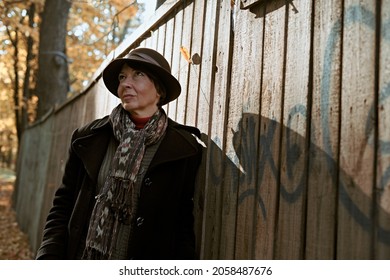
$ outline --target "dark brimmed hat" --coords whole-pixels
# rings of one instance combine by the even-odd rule
[[[153,76],[157,77],[166,90],[166,96],[164,100],[162,100],[162,106],[176,99],[181,94],[181,86],[177,79],[172,75],[170,66],[166,59],[159,53],[153,49],[145,48],[137,48],[128,53],[125,57],[115,59],[109,63],[109,64],[103,71],[103,80],[108,90],[113,94],[118,97],[117,91],[119,84],[118,76],[122,68],[125,63],[135,68],[142,68],[139,70],[144,70],[150,72]]]

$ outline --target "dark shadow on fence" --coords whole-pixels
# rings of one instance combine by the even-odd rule
[[[250,239],[249,257],[257,259],[268,234],[274,237],[268,246],[273,246],[271,258],[280,259],[286,258],[282,248],[278,248],[278,242],[290,238],[289,229],[282,228],[283,219],[288,219],[295,215],[301,215],[302,224],[300,228],[302,238],[298,255],[300,259],[311,259],[390,258],[390,214],[379,204],[381,193],[370,196],[366,195],[350,176],[340,168],[338,162],[326,152],[295,132],[275,121],[255,114],[243,114],[233,138],[233,143],[236,159],[226,156],[226,152],[221,150],[221,143],[216,144],[214,139],[210,139],[203,133],[203,140],[208,146],[201,170],[201,183],[196,195],[196,210],[204,214],[197,220],[198,249],[203,259],[238,258],[242,238]],[[240,220],[248,216],[253,223],[248,227],[252,230],[243,236]],[[367,247],[363,255],[357,256],[351,252],[350,247]],[[267,199],[269,192],[278,197],[270,203]],[[294,210],[294,204],[303,204],[301,213]],[[233,253],[226,255],[225,245],[232,247]],[[285,152],[275,151],[273,147],[278,147]],[[326,234],[320,232],[323,228],[327,228]],[[274,182],[271,186],[262,182]],[[230,228],[232,232],[222,232]],[[263,232],[267,228],[272,232]],[[370,186],[375,193],[375,186]],[[288,213],[290,205],[292,212]],[[376,248],[382,248],[378,253]],[[284,139],[280,141],[280,134]],[[322,253],[325,247],[329,248]],[[262,225],[269,223],[268,227]]]

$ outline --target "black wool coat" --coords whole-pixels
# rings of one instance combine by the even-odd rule
[[[193,225],[193,197],[196,174],[201,161],[202,147],[192,134],[200,136],[199,130],[193,127],[181,125],[169,119],[166,133],[146,172],[141,186],[137,214],[137,221],[134,232],[134,238],[130,248],[129,259],[195,259],[195,241]],[[88,125],[75,131],[72,136],[68,159],[65,168],[62,183],[55,194],[52,207],[48,215],[41,245],[37,252],[36,259],[76,259],[85,246],[85,240],[88,228],[89,220],[95,202],[97,178],[110,138],[113,137],[112,128],[107,117],[94,121]]]

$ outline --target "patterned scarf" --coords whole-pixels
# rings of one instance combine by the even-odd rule
[[[120,103],[112,112],[109,117],[113,128],[115,138],[120,142],[114,156],[109,174],[100,192],[96,197],[96,202],[92,214],[86,241],[86,247],[83,254],[83,259],[110,259],[117,241],[120,224],[131,224],[134,220],[136,209],[138,194],[135,186],[140,167],[146,147],[159,141],[164,134],[167,127],[167,118],[164,110],[158,110],[150,119],[143,129],[139,130],[135,130],[135,125],[131,120],[128,114],[123,108]]]

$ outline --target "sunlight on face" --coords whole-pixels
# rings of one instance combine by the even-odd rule
[[[153,82],[145,73],[141,71],[124,64],[118,76],[119,83],[118,90],[118,95],[121,100],[123,108],[135,116],[142,117],[148,117],[153,115],[158,109],[157,105],[160,97]]]

